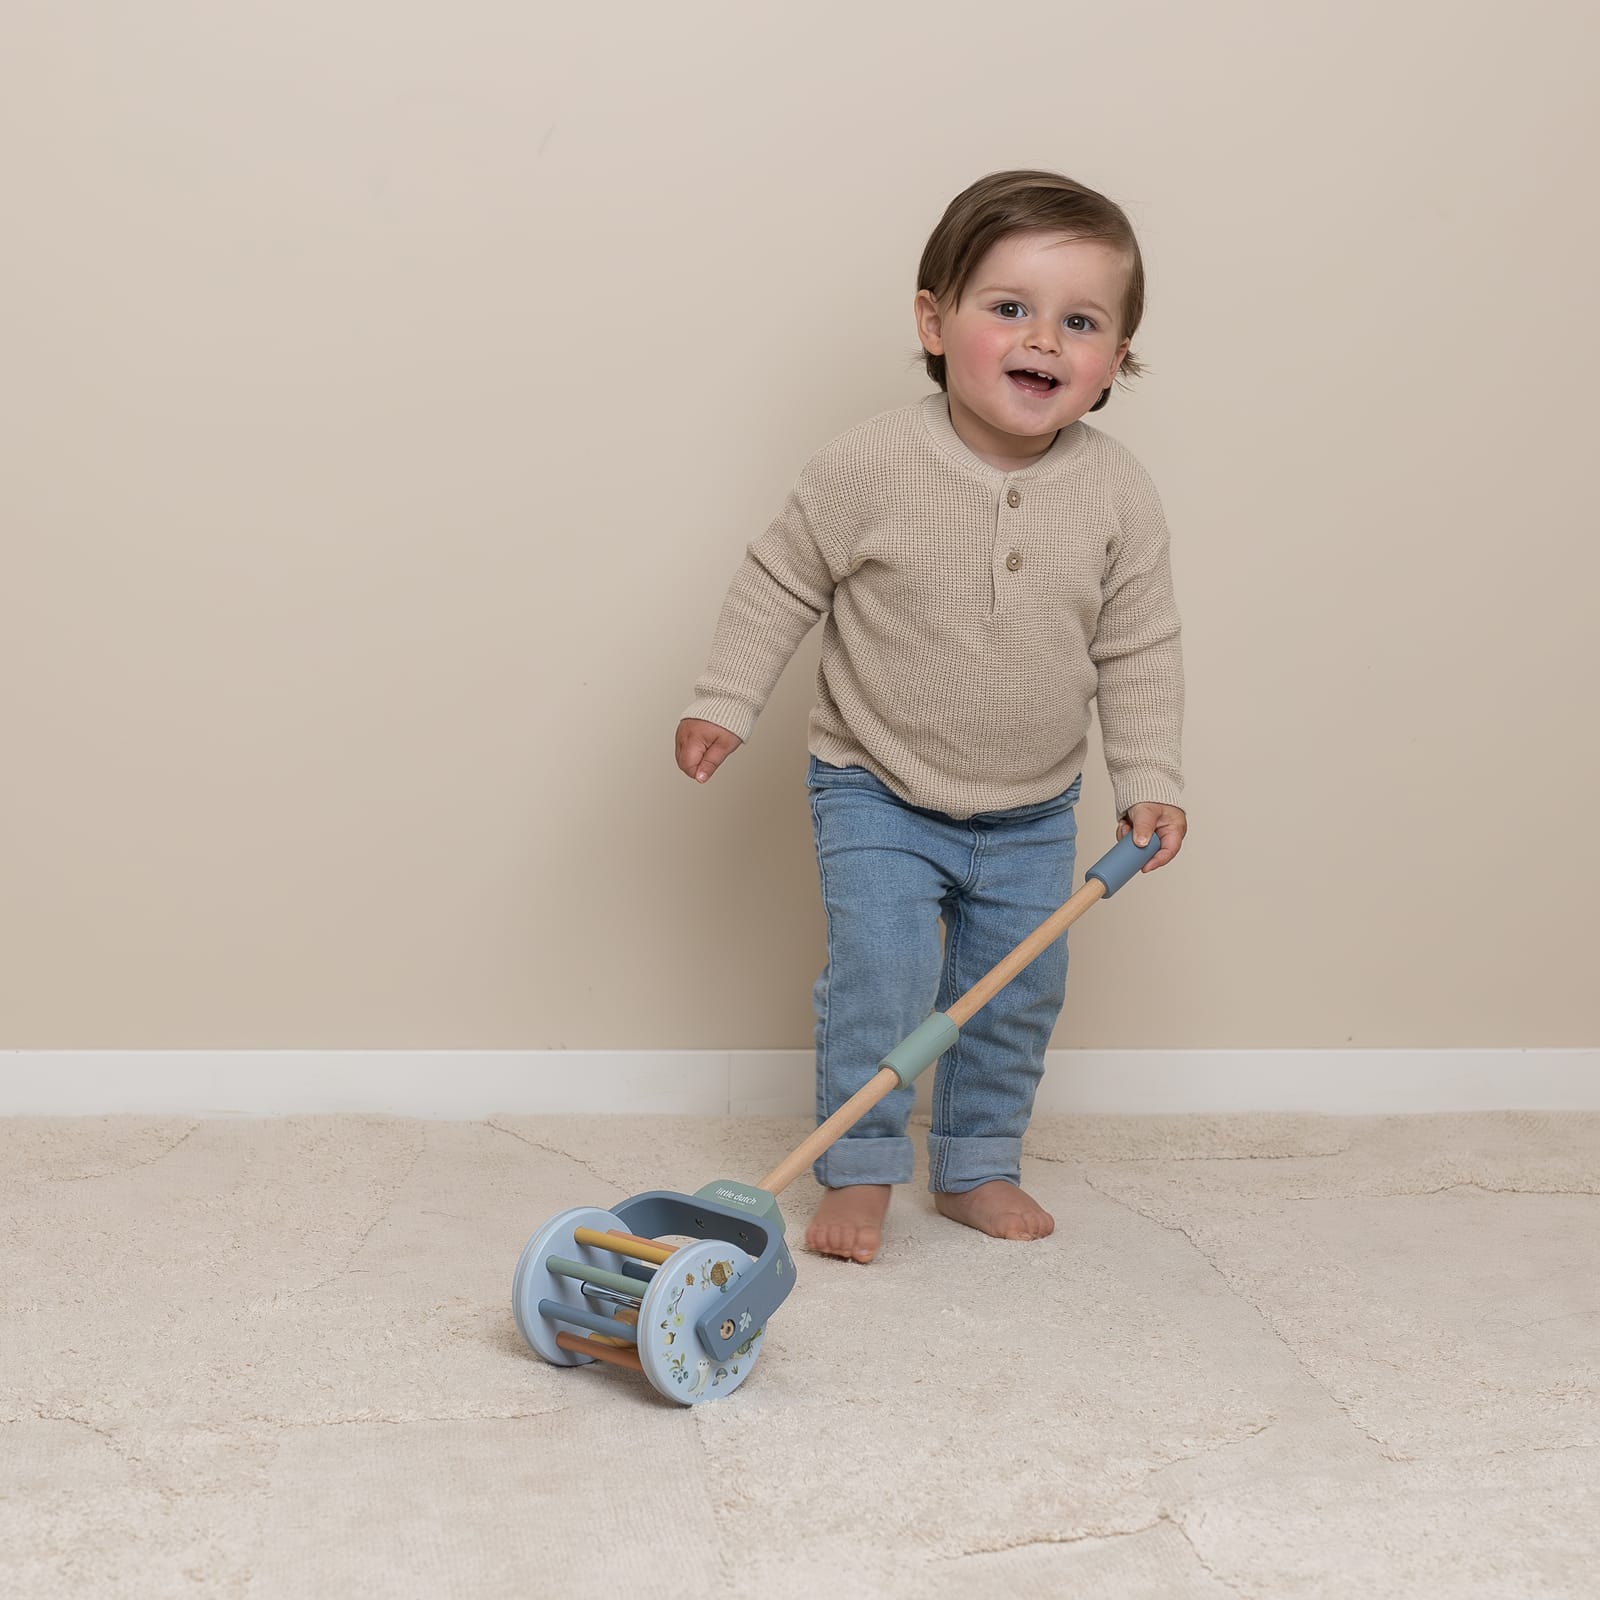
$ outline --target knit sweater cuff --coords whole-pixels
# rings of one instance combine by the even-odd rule
[[[1132,768],[1111,775],[1114,801],[1119,819],[1125,817],[1132,806],[1139,803],[1164,804],[1182,808],[1182,784],[1158,768]]]
[[[742,741],[748,740],[759,716],[759,710],[742,701],[724,696],[702,696],[697,698],[683,711],[682,718],[693,718],[710,722],[731,732]]]

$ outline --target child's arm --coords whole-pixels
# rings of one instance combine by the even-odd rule
[[[838,571],[823,548],[831,542],[813,506],[812,465],[800,479],[782,511],[764,535],[752,543],[728,590],[718,621],[708,664],[693,688],[695,696],[677,729],[676,758],[681,771],[703,783],[749,736],[783,670],[805,636],[830,608]]]
[[[1090,654],[1098,673],[1097,697],[1105,757],[1119,815],[1118,839],[1132,831],[1141,844],[1157,832],[1162,847],[1141,870],[1149,872],[1169,862],[1180,850],[1188,825],[1182,808],[1181,737],[1184,703],[1180,621],[1172,591],[1167,529],[1158,496],[1141,468],[1124,481],[1119,509],[1123,531],[1110,556],[1102,581],[1102,607]]]

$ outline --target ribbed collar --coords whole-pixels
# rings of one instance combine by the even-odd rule
[[[920,404],[922,416],[929,435],[936,448],[959,467],[994,484],[1052,477],[1076,457],[1088,442],[1088,426],[1080,420],[1059,431],[1049,450],[1031,466],[1010,472],[1002,471],[974,453],[955,430],[950,414],[946,395],[942,391],[925,397]]]

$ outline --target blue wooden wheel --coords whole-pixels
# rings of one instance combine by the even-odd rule
[[[695,1405],[729,1394],[747,1379],[759,1355],[765,1330],[764,1326],[735,1327],[747,1337],[727,1357],[714,1357],[695,1334],[695,1324],[709,1306],[725,1298],[735,1281],[754,1266],[755,1258],[734,1245],[714,1238],[680,1246],[657,1270],[646,1292],[640,1310],[637,1348],[645,1374],[660,1393],[680,1404]]]
[[[538,1311],[540,1301],[546,1299],[592,1313],[607,1303],[584,1295],[578,1279],[551,1271],[545,1263],[554,1255],[608,1272],[621,1272],[623,1263],[616,1255],[599,1247],[576,1244],[573,1231],[579,1227],[624,1232],[629,1231],[615,1213],[581,1206],[556,1214],[531,1237],[520,1256],[513,1278],[513,1309],[518,1328],[529,1345],[547,1362],[564,1366],[595,1364],[590,1356],[560,1348],[555,1341],[557,1332],[583,1333],[583,1327],[553,1322]],[[626,1337],[628,1329],[619,1322],[616,1335]],[[643,1295],[649,1286],[641,1279],[638,1292]]]

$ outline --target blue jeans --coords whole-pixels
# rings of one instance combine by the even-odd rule
[[[808,783],[827,928],[827,963],[814,988],[819,1123],[873,1077],[883,1056],[932,1011],[946,1008],[1071,896],[1080,779],[1055,800],[958,819],[907,804],[863,768],[834,768],[812,757]],[[929,1153],[931,1191],[961,1192],[995,1179],[1019,1183],[1021,1147],[1050,1036],[1064,999],[1068,959],[1065,937],[1058,939],[972,1017],[935,1068]],[[909,1085],[893,1091],[814,1163],[814,1176],[825,1187],[908,1182],[913,1172],[912,1146],[904,1131],[915,1093]]]

